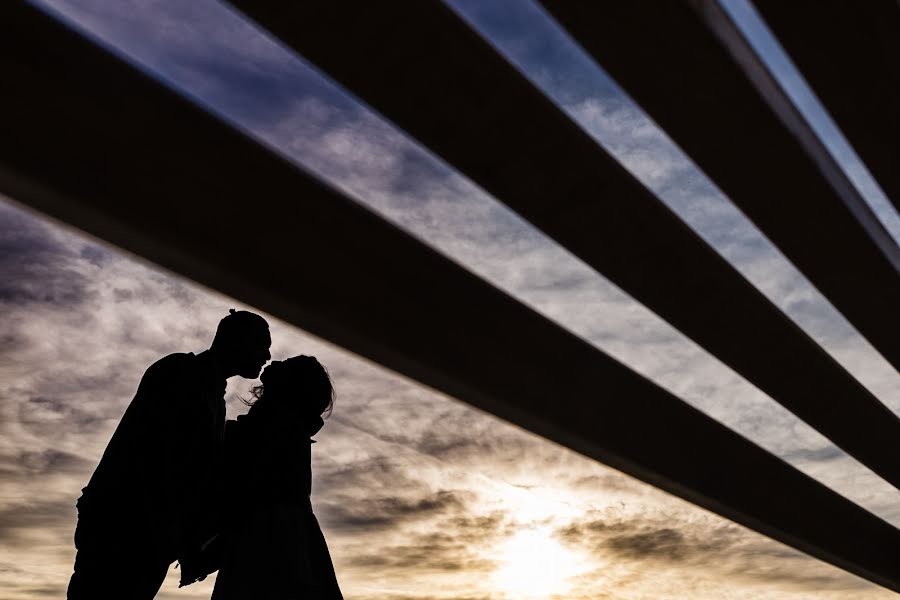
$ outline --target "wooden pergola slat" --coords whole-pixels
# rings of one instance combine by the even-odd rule
[[[900,548],[899,531],[663,390],[493,287],[160,84],[25,3],[3,3],[0,12],[7,31],[0,39],[0,72],[7,84],[0,98],[0,192],[191,278],[249,303],[419,381],[493,413],[799,549],[894,590],[900,590],[896,561]]]
[[[863,2],[800,0],[755,0],[754,4],[811,87],[899,212],[900,210],[900,86],[900,4],[894,0],[867,0]]]
[[[573,1],[545,2],[544,6],[743,212],[895,368],[900,369],[900,249],[716,0],[674,1],[637,0],[633,2],[598,3]],[[854,105],[854,110],[865,111],[865,105]],[[845,2],[848,11],[857,10]]]
[[[734,269],[439,0],[381,3],[285,3],[272,0],[235,0],[233,4],[363,100],[634,297],[888,481],[900,488],[900,462],[892,456],[900,435],[900,420]],[[628,3],[571,3],[586,10],[627,11]],[[887,308],[865,297],[853,301],[887,315]]]

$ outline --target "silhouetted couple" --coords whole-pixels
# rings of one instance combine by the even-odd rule
[[[181,585],[192,583],[219,569],[213,596],[215,600],[287,598],[342,599],[327,547],[309,500],[311,481],[311,436],[320,429],[333,404],[333,387],[326,371],[316,359],[305,355],[271,363],[261,375],[262,384],[251,390],[255,400],[247,414],[225,424],[225,381],[233,375],[255,380],[270,357],[271,340],[267,321],[251,312],[233,310],[219,324],[211,349],[199,354],[173,354],[158,360],[147,371],[78,503],[78,523],[75,534],[77,554],[68,590],[69,600],[117,598],[125,600],[154,598],[174,560],[181,564]]]

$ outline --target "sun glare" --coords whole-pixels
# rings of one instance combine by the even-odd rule
[[[512,600],[522,599],[535,600],[564,595],[570,587],[568,579],[582,571],[582,557],[562,546],[552,535],[548,528],[522,530],[497,548],[496,560],[502,565],[492,575],[494,585],[508,598]]]

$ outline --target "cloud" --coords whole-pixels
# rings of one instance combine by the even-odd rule
[[[465,557],[465,546],[456,543],[445,545],[441,544],[442,540],[433,539],[445,537],[433,534],[430,541],[426,540],[420,543],[398,546],[381,547],[379,555],[365,555],[353,557],[346,563],[351,567],[383,571],[391,570],[402,571],[413,569],[423,574],[436,571],[451,572],[470,572],[474,570],[489,572],[496,563],[482,559]]]
[[[99,0],[36,0],[37,4],[60,16],[171,85],[190,91],[191,95],[209,107],[225,112],[230,118],[252,122],[265,115],[266,120],[290,108],[295,100],[320,87],[315,85],[319,77],[292,53],[261,32],[224,3],[209,1],[182,3],[163,0],[132,0],[110,3]],[[333,101],[341,101],[338,94]]]
[[[609,560],[639,565],[647,570],[676,568],[693,579],[702,580],[701,572],[716,573],[725,580],[745,582],[749,585],[778,583],[789,588],[829,591],[854,589],[863,590],[869,586],[860,580],[849,580],[839,571],[810,559],[796,550],[771,542],[736,525],[710,518],[693,518],[688,525],[674,514],[645,512],[637,514],[618,514],[614,508],[587,514],[576,522],[557,529],[559,539],[574,547],[584,548]]]
[[[49,448],[39,451],[22,452],[15,458],[15,462],[29,477],[46,475],[52,473],[74,473],[81,474],[94,464],[75,454]]]
[[[71,531],[75,509],[74,502],[60,501],[35,501],[8,506],[0,510],[0,538],[6,546],[20,546],[24,542],[32,542],[36,536],[40,536],[46,529]]]
[[[373,497],[363,497],[347,495],[334,498],[318,504],[317,508],[334,530],[380,530],[402,526],[405,521],[427,519],[440,515],[462,511],[466,505],[459,493],[443,490],[414,499],[394,496]]]
[[[0,203],[0,219],[5,225],[0,231],[0,271],[3,275],[0,285],[0,302],[17,306],[37,304],[70,306],[86,302],[88,294],[88,278],[74,265],[79,258],[78,254],[60,240],[49,227],[25,213],[10,206]]]
[[[700,562],[708,559],[713,555],[726,551],[746,537],[737,526],[726,525],[703,528],[696,528],[692,531],[686,531],[676,525],[661,518],[651,520],[634,518],[629,519],[611,518],[605,515],[592,519],[590,514],[583,519],[558,531],[559,537],[570,544],[585,546],[595,551],[610,552],[626,558],[640,560],[660,560],[674,562]]]

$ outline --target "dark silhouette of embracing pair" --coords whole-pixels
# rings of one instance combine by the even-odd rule
[[[333,386],[325,369],[314,357],[300,356],[271,363],[261,374],[262,385],[252,388],[254,400],[248,413],[226,423],[224,396],[227,379],[235,375],[254,380],[269,360],[271,340],[268,325],[258,314],[233,310],[220,322],[211,347],[202,353],[170,354],[149,367],[78,503],[78,522],[75,534],[77,553],[68,591],[69,600],[116,598],[149,600],[156,595],[172,562],[180,562],[182,585],[189,585],[219,570],[212,597],[216,600],[286,598],[342,599],[326,543],[311,507],[311,442],[333,405]],[[237,516],[226,518],[228,508]]]

